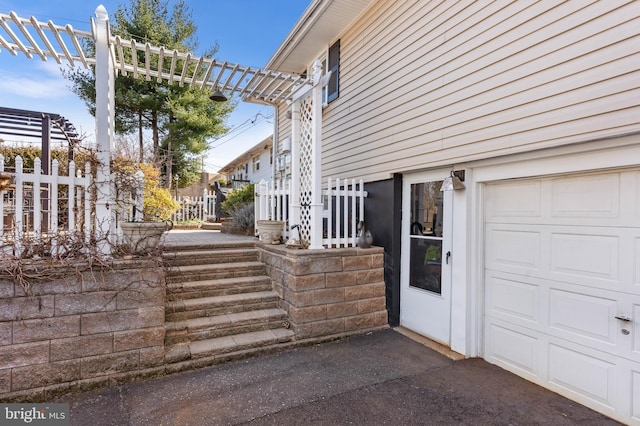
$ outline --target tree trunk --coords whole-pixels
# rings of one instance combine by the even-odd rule
[[[153,161],[155,165],[159,164],[160,157],[159,154],[159,136],[158,119],[158,115],[157,111],[153,110],[152,112],[151,127],[152,125],[153,148],[154,156]]]
[[[172,152],[171,140],[169,138],[167,148],[166,171],[166,188],[170,190],[171,189],[172,181],[172,161],[173,157]]]
[[[144,155],[143,134],[143,119],[142,112],[140,109],[138,112],[139,123],[138,121],[139,141],[139,162],[142,163],[144,162]]]
[[[172,144],[172,139],[170,133],[167,138],[167,148],[166,171],[166,188],[171,189],[173,179],[172,172],[173,159]],[[171,124],[174,120],[174,118],[171,114],[169,117],[169,121]],[[176,182],[176,192],[177,188],[178,182]]]

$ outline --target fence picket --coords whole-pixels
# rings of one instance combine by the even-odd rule
[[[70,233],[74,233],[75,215],[75,166],[75,162],[70,160],[68,168],[70,184],[69,185],[67,197],[68,201],[67,212],[68,210],[68,229],[67,229]]]
[[[24,193],[23,188],[23,162],[22,158],[18,156],[15,160],[15,167],[16,171],[15,180],[15,199],[14,222],[14,236],[15,248],[17,252],[21,252],[22,248],[23,218],[23,197]]]
[[[84,214],[85,212],[84,221],[84,229],[85,241],[88,246],[90,241],[91,231],[91,204],[89,201],[91,198],[91,189],[88,181],[85,181],[84,188],[84,207],[85,205]],[[91,165],[87,162],[85,165],[85,178],[91,175]],[[102,227],[96,226],[96,231]],[[105,236],[99,236],[102,238]]]
[[[50,231],[52,236],[51,251],[54,256],[58,254],[58,225],[59,221],[58,206],[58,186],[57,181],[54,180],[51,185],[50,190],[50,218],[51,222],[50,227]],[[52,160],[51,175],[53,177],[57,177],[59,173],[59,163],[57,159]]]
[[[323,212],[322,225],[327,234],[323,239],[322,245],[327,248],[338,247],[355,247],[357,242],[357,226],[360,221],[364,221],[364,200],[367,196],[363,181],[335,178],[327,178],[327,189],[323,190],[323,199],[326,199],[326,208]],[[269,185],[264,180],[255,185],[255,209],[256,220],[277,220],[288,221],[288,203],[291,198],[291,182],[287,181],[274,185]],[[285,237],[289,236],[286,231]]]
[[[42,213],[41,188],[40,182],[41,182],[41,158],[34,158],[34,168],[32,190],[33,214],[33,221],[34,235],[37,239],[41,235]]]
[[[3,190],[0,190],[0,242],[4,240],[4,220],[5,212],[4,203],[5,195],[7,191]],[[4,156],[0,154],[0,173],[4,173]]]
[[[52,161],[50,174],[43,174],[41,158],[34,159],[34,169],[32,173],[25,172],[23,159],[18,155],[15,160],[15,167],[14,172],[8,174],[13,175],[14,184],[10,188],[0,192],[0,235],[5,243],[13,240],[14,252],[18,254],[22,252],[25,237],[36,238],[47,235],[51,240],[51,252],[54,256],[58,250],[60,233],[65,231],[70,232],[80,231],[84,229],[86,241],[90,241],[91,222],[90,183],[90,164],[85,169],[85,176],[75,176],[75,163],[69,162],[69,176],[59,176],[59,164],[57,160]],[[61,206],[59,185],[67,186],[67,225],[64,229],[59,224],[65,219],[59,210]],[[85,205],[85,212],[84,216],[76,214],[74,207]],[[0,155],[0,171],[7,173],[4,160]],[[13,230],[10,234],[5,229],[10,224]],[[6,221],[13,215],[13,223]],[[80,218],[82,223],[76,223],[76,218]],[[76,192],[78,199],[76,203]]]
[[[216,196],[215,191],[209,191],[204,188],[202,196],[192,196],[194,197],[184,196],[172,197],[172,199],[179,203],[180,207],[176,213],[171,218],[173,222],[185,222],[191,220],[207,221],[210,216],[215,216],[216,202]]]

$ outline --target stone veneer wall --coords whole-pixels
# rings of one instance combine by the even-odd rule
[[[261,261],[267,265],[267,273],[271,277],[275,291],[280,295],[282,308],[286,310],[292,327],[298,340],[310,338],[333,336],[384,327],[388,324],[385,303],[384,264],[384,252],[382,248],[376,247],[365,249],[353,248],[321,250],[300,250],[288,249],[281,245],[272,245],[258,244],[261,252]]]
[[[144,370],[164,365],[164,340],[165,296],[164,271],[151,262],[127,262],[104,269],[94,266],[91,271],[73,274],[64,279],[54,279],[32,285],[32,296],[26,297],[21,287],[11,280],[0,278],[0,400],[43,400],[56,393],[73,390],[81,390],[122,381],[144,374]]]

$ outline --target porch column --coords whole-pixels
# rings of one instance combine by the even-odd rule
[[[292,114],[291,154],[291,183],[289,207],[289,227],[296,225],[300,225],[301,216],[300,193],[300,150],[301,128],[300,105],[300,101],[294,101],[291,106]],[[296,234],[290,231],[289,234],[291,238]]]
[[[322,133],[322,66],[320,61],[316,60],[313,66],[312,110],[311,153],[312,153],[311,178],[312,183],[310,225],[311,229],[310,242],[310,249],[320,249],[324,248],[322,243],[323,229],[323,215],[321,161]]]
[[[104,6],[100,5],[96,10],[96,34],[95,38],[96,60],[95,72],[96,106],[95,120],[96,124],[97,160],[98,160],[95,184],[96,192],[96,206],[95,227],[94,231],[98,240],[98,250],[104,254],[111,254],[111,243],[115,243],[112,227],[115,223],[111,209],[115,207],[115,202],[112,198],[112,192],[110,174],[110,156],[113,133],[114,107],[114,72],[109,49],[109,29],[108,14]]]

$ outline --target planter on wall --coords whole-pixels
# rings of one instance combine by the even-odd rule
[[[164,231],[168,229],[166,222],[124,222],[120,224],[123,235],[123,243],[135,252],[145,252],[153,250],[159,246],[161,237]]]
[[[260,241],[266,244],[280,244],[282,236],[284,225],[284,221],[261,220],[257,220],[257,229],[260,237]]]

